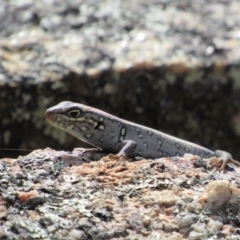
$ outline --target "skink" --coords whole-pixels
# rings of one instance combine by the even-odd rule
[[[201,146],[172,136],[156,130],[128,121],[122,119],[95,108],[78,103],[64,101],[55,106],[48,109],[45,113],[45,117],[48,122],[54,126],[63,130],[71,134],[82,141],[86,142],[102,150],[127,157],[140,157],[154,159],[164,157],[182,156],[186,153],[189,153],[200,156],[202,158],[210,158],[216,156],[222,163],[220,168],[223,169],[230,162],[240,166],[239,162],[232,159],[232,155],[227,152],[219,150],[215,151],[215,152]]]

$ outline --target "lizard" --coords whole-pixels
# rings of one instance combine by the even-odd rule
[[[240,162],[233,160],[231,154],[225,151],[219,150],[214,151],[196,144],[141,125],[122,119],[101,110],[82,104],[68,101],[64,101],[46,110],[45,114],[45,118],[50,124],[71,134],[80,140],[89,144],[103,151],[130,158],[139,157],[150,159],[154,159],[164,157],[169,157],[182,156],[186,153],[197,155],[202,158],[216,158],[213,162],[220,170],[225,169],[228,164],[232,163],[240,167]]]

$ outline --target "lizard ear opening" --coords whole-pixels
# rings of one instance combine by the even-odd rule
[[[72,110],[67,113],[68,116],[72,118],[76,118],[80,116],[80,110],[74,109],[76,110]]]

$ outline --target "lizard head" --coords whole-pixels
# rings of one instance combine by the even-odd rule
[[[95,135],[99,137],[105,128],[104,117],[109,116],[109,114],[99,110],[82,104],[70,102],[68,101],[64,101],[55,106],[50,108],[46,110],[45,114],[45,118],[50,124],[67,132],[73,135],[82,141],[87,142],[93,145],[91,140]]]

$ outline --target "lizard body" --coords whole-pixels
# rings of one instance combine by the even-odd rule
[[[180,139],[156,130],[128,121],[124,120],[100,110],[82,104],[66,101],[46,110],[45,117],[48,122],[58,128],[70,133],[82,141],[86,142],[102,150],[112,153],[118,153],[118,154],[130,157],[156,158],[165,157],[181,156],[187,153],[189,153],[200,156],[202,158],[210,158],[217,154],[218,157],[224,156],[225,159],[220,159],[227,161],[232,158],[230,154],[224,151],[217,150],[217,152],[212,151],[199,145]]]

